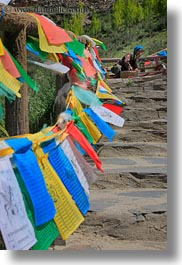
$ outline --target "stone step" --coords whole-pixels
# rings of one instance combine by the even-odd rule
[[[125,128],[129,129],[127,128],[134,129],[132,128],[139,129],[149,129],[156,130],[160,129],[160,130],[168,132],[167,131],[167,119],[165,118],[163,119],[150,119],[146,121],[145,120],[137,121],[129,121],[125,122],[123,128],[121,128],[121,130]],[[114,129],[118,129],[118,127],[114,126],[113,127]]]
[[[134,142],[132,141],[139,142],[166,142],[167,140],[167,134],[166,130],[160,130],[138,128],[134,129],[130,128],[125,128],[125,126],[121,129],[115,129],[116,134],[114,138],[113,137],[113,141],[124,142]],[[101,141],[100,139],[99,143],[103,143],[108,141],[108,139],[104,136],[102,136]]]
[[[167,90],[165,91],[154,91],[150,90],[148,91],[144,91],[138,88],[137,89],[132,91],[131,89],[127,92],[125,92],[121,89],[112,92],[115,94],[115,95],[130,98],[136,101],[137,102],[139,102],[144,99],[152,99],[158,101],[156,100],[161,100],[165,99],[166,102],[167,96]]]
[[[97,143],[95,146],[96,151],[100,157],[113,157],[126,156],[124,157],[133,156],[162,156],[167,157],[167,143],[153,142],[130,142],[132,143],[125,142],[127,143],[115,142],[111,142]]]
[[[131,111],[129,112],[134,111],[134,112],[137,111],[141,111],[139,112],[144,111],[142,112],[148,111],[152,111],[150,112],[157,111],[161,111],[166,112],[167,115],[167,106],[165,105],[161,106],[159,105],[154,105],[156,106],[152,105],[151,107],[147,105],[144,106],[146,107],[138,106],[137,104],[137,107],[133,107],[132,105],[125,105],[124,107],[123,105],[123,110],[122,114],[126,113],[127,111]]]
[[[148,215],[146,214],[161,212],[167,212],[167,207],[166,203],[167,199],[167,189],[143,188],[138,189],[136,188],[131,188],[127,190],[121,190],[118,188],[114,189],[106,189],[101,191],[99,194],[97,190],[91,190],[90,199],[90,211],[94,212],[101,211],[106,211],[109,207],[111,211],[107,213],[112,217],[113,210],[110,208],[112,207],[116,209],[119,205],[120,212],[115,212],[116,216],[120,214],[122,209],[122,213],[128,214],[128,212],[134,214],[133,218],[135,218],[142,213]]]
[[[108,172],[110,170],[108,170],[103,173],[98,173],[98,177],[96,182],[95,183],[91,185],[91,190],[115,189],[118,188],[121,190],[127,190],[133,188],[141,189],[146,188],[156,188],[154,189],[163,188],[167,188],[167,175],[166,173],[166,169],[164,173],[155,172],[157,173],[150,172],[152,173],[146,172],[122,172],[118,173]],[[127,170],[129,171],[133,171],[132,167],[131,170]],[[139,167],[138,168],[136,171],[138,171]]]
[[[161,233],[162,239],[166,241],[167,233],[167,193],[166,189],[134,189],[130,188],[132,189],[126,191],[122,190],[115,189],[108,190],[110,189],[103,190],[98,193],[98,192],[93,189],[90,198],[90,202],[91,204],[90,209],[91,213],[84,225],[92,229],[91,222],[91,218],[97,217],[96,221],[97,225],[102,222],[103,226],[96,230],[98,234],[106,234],[113,237],[121,240],[132,239],[134,240],[133,229],[138,229],[140,232],[137,236],[138,240],[146,239],[146,234],[141,233],[141,231],[141,229],[147,233],[151,233],[152,229],[154,234],[150,236],[150,240],[157,240],[159,233]],[[150,220],[156,223],[156,231],[153,227],[149,228]]]
[[[144,82],[148,82],[151,81],[156,82],[163,81],[161,82],[167,81],[167,75],[163,75],[159,74],[161,75],[149,76],[141,77],[125,78],[109,78],[105,81],[108,83],[112,83],[121,82],[125,87],[128,83],[128,82],[136,84],[138,84],[136,83],[140,84]]]
[[[121,97],[121,96],[125,99],[126,103],[128,102],[135,103],[139,103],[143,102],[150,103],[152,102],[157,104],[159,101],[159,103],[162,102],[167,103],[167,95],[164,95],[167,93],[154,93],[150,95],[146,95],[145,93],[133,93],[131,94],[121,93],[119,94],[115,94],[119,97]]]
[[[166,112],[167,110],[167,97],[146,97],[142,95],[133,95],[129,96],[125,94],[116,94],[117,97],[125,103],[123,106],[123,112],[125,111],[127,107],[133,108],[133,110],[139,108],[146,109],[151,108],[155,110],[156,109],[161,109],[161,108],[165,109]],[[102,101],[108,103],[109,103],[109,101],[105,100],[107,101]]]
[[[108,250],[120,250],[124,249],[123,242],[127,241],[128,243],[126,249],[132,250],[141,249],[143,250],[148,249],[166,249],[167,233],[167,193],[166,189],[138,189],[130,188],[130,190],[120,190],[119,187],[115,189],[109,189],[95,190],[91,190],[90,197],[90,209],[86,216],[84,221],[73,235],[70,236],[66,242],[66,246],[58,247],[54,249],[71,250],[89,249]],[[148,242],[145,246],[144,242]],[[137,243],[136,245],[130,242]]]
[[[99,158],[102,163],[104,172],[105,174],[116,173],[126,173],[149,174],[153,173],[158,174],[167,174],[167,156],[163,155],[160,152],[160,156],[150,155],[152,156],[139,156],[133,155],[117,156],[112,156],[110,152],[110,156],[100,156],[105,152],[100,152]],[[92,164],[92,161],[89,162]],[[100,172],[97,173],[100,174]]]
[[[123,93],[125,90],[126,92],[135,91],[152,91],[150,90],[160,91],[167,90],[167,78],[159,79],[153,79],[153,80],[148,78],[148,81],[145,77],[145,79],[136,78],[138,79],[123,79],[117,78],[119,79],[107,79],[106,82],[111,88],[113,92],[119,89],[122,89]]]
[[[157,101],[150,99],[146,99],[140,102],[140,101],[137,102],[133,100],[125,98],[121,99],[125,102],[125,105],[123,105],[123,113],[124,113],[126,108],[129,107],[134,109],[137,108],[142,108],[144,110],[148,108],[157,109],[159,109],[164,108],[167,112],[167,101],[162,100],[158,101]]]
[[[167,107],[160,107],[155,109],[153,108],[134,108],[130,106],[126,106],[124,109],[124,110],[121,115],[125,120],[125,124],[127,120],[128,121],[145,121],[159,119],[166,119],[167,117]]]
[[[159,106],[167,106],[167,97],[165,96],[158,97],[153,95],[154,96],[147,97],[146,95],[142,95],[131,93],[133,94],[118,93],[120,94],[115,93],[116,96],[121,100],[123,100],[126,106],[132,106],[133,108],[138,107],[142,107],[144,108],[149,107],[153,107],[155,108]]]

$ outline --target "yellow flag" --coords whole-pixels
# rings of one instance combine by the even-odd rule
[[[4,51],[3,44],[1,38],[0,39],[0,56],[3,56],[4,55]]]
[[[47,57],[47,61],[48,60],[54,61],[59,63],[59,60],[56,54],[57,53],[49,53]]]
[[[1,82],[8,88],[18,97],[19,97],[20,99],[21,95],[19,92],[20,89],[22,85],[17,79],[12,76],[4,69],[0,58],[0,82]]]
[[[37,141],[45,137],[44,133],[41,131],[34,134],[31,134],[27,135],[27,138],[32,141],[36,141],[37,139]]]
[[[39,38],[39,46],[41,50],[49,53],[63,53],[67,52],[66,46],[64,44],[58,45],[50,45],[47,40],[40,23],[38,19],[32,14],[29,14],[33,16],[34,16],[37,22]]]
[[[9,147],[10,148],[6,147],[8,148],[0,149],[0,157],[7,156],[5,155],[10,155],[14,153],[14,150],[13,149]]]
[[[92,137],[94,141],[93,142],[95,145],[98,142],[101,137],[102,136],[100,132],[96,126],[90,119],[87,115],[83,110],[82,106],[78,99],[77,99],[72,90],[71,99],[71,104],[75,109],[77,113],[77,114],[85,126]]]
[[[101,81],[99,79],[96,92],[96,96],[100,99],[112,99],[117,101],[121,103],[123,103],[123,101],[122,101],[116,96],[111,92],[107,90],[103,84],[104,83],[99,82]]]
[[[99,72],[98,74],[98,83],[102,85],[108,92],[112,92],[112,90],[105,82],[102,78]]]
[[[101,134],[97,127],[95,125],[90,119],[85,112],[82,112],[79,116],[81,120],[85,126],[92,137],[93,139],[93,144],[96,144],[98,142],[102,135]]]
[[[47,156],[44,154],[40,146],[38,145],[33,145],[33,149],[36,156],[46,184],[49,193],[53,199],[55,208],[56,208],[56,213],[54,219],[54,220],[63,240],[66,240],[78,227],[84,220],[84,218],[77,207],[71,196],[63,184],[55,171],[52,167],[48,160]]]

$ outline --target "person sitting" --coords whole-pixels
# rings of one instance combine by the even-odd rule
[[[115,75],[115,77],[120,77],[120,72],[123,71],[138,71],[138,61],[144,50],[142,46],[140,45],[138,45],[134,48],[133,53],[129,53],[125,55],[115,64],[113,66],[111,69],[111,70]]]

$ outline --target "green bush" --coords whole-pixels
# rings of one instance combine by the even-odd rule
[[[91,24],[91,34],[93,35],[97,35],[97,33],[99,33],[101,29],[101,22],[98,17],[95,11],[92,17]]]
[[[42,128],[44,124],[51,125],[55,120],[53,109],[54,100],[56,96],[56,77],[55,73],[54,73],[49,70],[34,66],[31,65],[30,71],[29,69],[29,75],[40,85],[40,89],[37,93],[29,89],[29,100],[28,98],[29,106],[29,117],[30,131],[33,133],[38,131]]]

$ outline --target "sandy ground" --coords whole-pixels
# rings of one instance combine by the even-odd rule
[[[164,250],[167,245],[167,208],[166,179],[164,175],[154,177],[153,182],[149,176],[148,179],[144,180],[137,178],[130,174],[124,173],[126,174],[112,174],[105,177],[104,182],[102,177],[94,184],[90,192],[90,209],[85,218],[85,220],[75,232],[69,237],[64,246],[61,245],[62,243],[58,237],[51,249],[58,250],[88,250],[92,249],[97,250]]]

